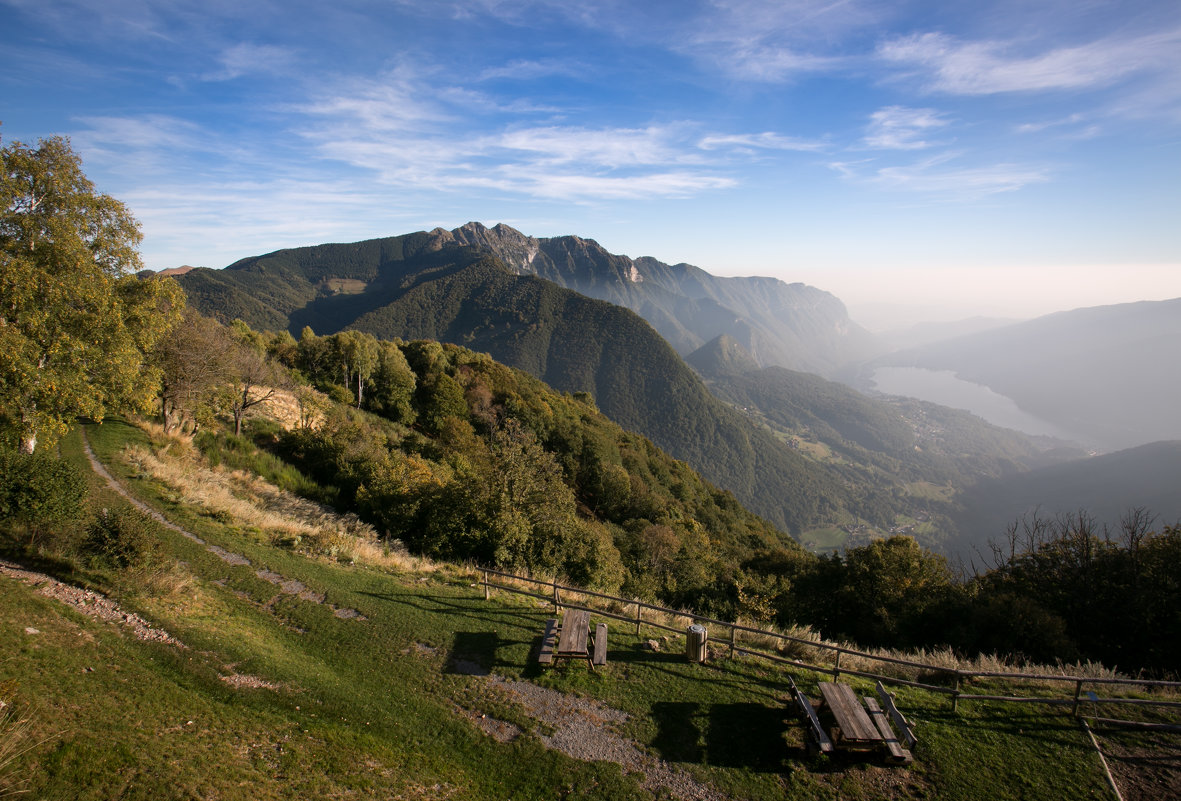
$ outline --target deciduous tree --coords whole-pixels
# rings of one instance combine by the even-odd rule
[[[82,171],[81,161],[63,137],[41,140],[35,148],[16,142],[0,149],[0,430],[30,454],[40,441],[58,437],[76,415],[84,415],[101,420],[110,409],[148,409],[157,394],[159,371],[145,356],[178,318],[184,297],[172,279],[136,277],[142,266],[137,249],[141,236],[137,222],[122,202],[98,192]]]

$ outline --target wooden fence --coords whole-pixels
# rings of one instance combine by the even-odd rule
[[[598,615],[635,625],[636,637],[646,627],[685,636],[685,627],[672,626],[653,615],[718,627],[728,634],[721,642],[731,656],[740,654],[784,665],[832,675],[834,679],[843,674],[899,685],[919,688],[949,696],[953,710],[962,701],[995,701],[1071,706],[1072,715],[1079,716],[1082,705],[1119,704],[1173,708],[1181,708],[1181,701],[1175,700],[1181,690],[1181,682],[1118,678],[1093,678],[1013,672],[986,672],[968,671],[871,653],[838,645],[715,619],[631,599],[560,584],[556,581],[521,576],[488,568],[481,568],[485,600],[489,600],[494,588],[539,599],[553,604],[555,611],[561,608],[585,609]],[[1041,683],[1073,685],[1073,694],[1039,696],[964,692],[965,686],[976,681],[1001,684],[1007,689],[1024,684]],[[744,645],[741,641],[754,638],[777,641],[786,645],[831,655],[831,665],[821,665]],[[1084,692],[1084,684],[1099,687],[1125,686],[1135,688],[1140,692],[1168,692],[1173,698],[1099,697],[1092,691]],[[853,668],[848,662],[853,659],[913,674],[914,678]],[[570,600],[572,595],[613,603],[620,612]],[[491,576],[544,589],[538,592],[490,580]],[[1181,727],[1166,724],[1155,726],[1178,731]]]

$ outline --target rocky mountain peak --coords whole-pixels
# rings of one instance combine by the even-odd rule
[[[540,248],[540,240],[526,235],[502,222],[490,228],[473,221],[451,231],[450,235],[454,244],[488,251],[494,253],[512,270],[519,273],[534,272],[530,267]]]

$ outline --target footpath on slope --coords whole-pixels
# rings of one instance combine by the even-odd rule
[[[251,562],[245,556],[208,543],[204,539],[166,519],[161,513],[133,496],[105,467],[97,458],[83,432],[82,440],[84,451],[94,471],[103,478],[111,489],[119,494],[134,506],[162,525],[196,543],[205,546],[206,550],[233,566],[251,566]],[[283,595],[292,595],[310,603],[325,604],[325,596],[308,588],[300,581],[287,578],[276,572],[265,568],[254,571],[257,577],[277,586],[281,592],[263,606],[269,607]],[[327,604],[336,617],[343,619],[365,620],[364,616],[354,609]]]
[[[642,784],[648,789],[669,794],[683,801],[725,801],[728,797],[713,787],[698,781],[688,773],[642,751],[636,743],[617,734],[611,727],[627,720],[626,714],[588,699],[566,694],[529,683],[510,680],[479,670],[471,670],[488,682],[490,691],[498,692],[521,705],[531,717],[548,727],[551,733],[538,737],[544,746],[583,761],[609,761],[620,765],[625,771],[642,776]],[[207,543],[200,537],[171,522],[156,510],[134,497],[100,462],[83,435],[84,450],[93,469],[117,493],[165,527],[202,546],[230,565],[251,566],[251,562],[244,556]],[[309,589],[300,582],[270,570],[258,569],[256,576],[278,586],[283,594],[294,595],[313,603],[324,603],[324,596]],[[498,740],[511,740],[521,733],[515,726],[477,716],[472,722]],[[364,620],[364,616],[355,610],[329,605],[337,617]]]

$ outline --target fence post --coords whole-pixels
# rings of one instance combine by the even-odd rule
[[[957,670],[955,674],[954,694],[952,696],[952,711],[958,711],[958,704],[960,693],[962,674]]]
[[[840,673],[840,664],[842,653],[841,649],[836,649],[836,657],[833,670],[834,680],[839,679]]]
[[[642,608],[639,598],[634,599],[636,614],[636,637],[639,638],[641,631],[641,612]]]
[[[553,600],[554,610],[556,614],[559,609],[560,605],[560,601],[558,585],[556,578],[553,581]]]
[[[1072,710],[1073,716],[1077,718],[1083,682],[1080,678],[1076,683],[1076,690]]]
[[[736,627],[732,625],[730,628],[729,647],[730,651],[729,652],[730,658],[733,659],[735,655],[736,639]]]
[[[484,591],[485,601],[490,601],[490,592],[488,572],[487,570],[482,570],[483,577]]]

